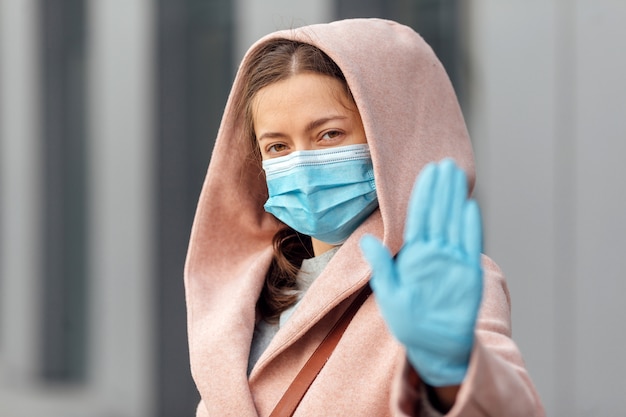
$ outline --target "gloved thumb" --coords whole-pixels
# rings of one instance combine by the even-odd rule
[[[370,282],[373,289],[376,294],[381,295],[391,293],[396,283],[396,274],[394,261],[388,249],[375,237],[371,235],[365,235],[360,241],[360,247],[365,259],[369,263],[372,270],[372,278]]]

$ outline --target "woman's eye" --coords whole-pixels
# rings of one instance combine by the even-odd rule
[[[286,145],[281,143],[277,143],[272,145],[267,148],[268,153],[279,153],[287,149]]]
[[[341,131],[333,130],[325,133],[324,134],[322,137],[322,139],[334,139],[342,135],[342,133]]]

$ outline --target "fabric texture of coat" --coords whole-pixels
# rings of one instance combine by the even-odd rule
[[[260,162],[251,158],[243,139],[243,122],[234,109],[242,93],[241,68],[247,68],[249,53],[245,56],[229,96],[201,194],[191,236],[185,272],[191,370],[201,396],[197,416],[268,416],[290,382],[371,274],[357,244],[365,232],[379,236],[394,254],[401,246],[407,203],[416,177],[426,163],[452,157],[467,173],[471,188],[474,182],[473,154],[465,123],[448,76],[429,46],[412,29],[390,21],[375,19],[354,19],[272,33],[251,46],[251,51],[272,39],[285,38],[313,44],[330,56],[343,71],[360,113],[372,155],[380,207],[346,241],[308,291],[289,321],[281,328],[248,377],[246,369],[255,322],[255,308],[272,255],[272,237],[281,225],[262,208],[268,193]],[[382,416],[420,413],[421,390],[412,388],[404,377],[405,355],[402,347],[390,334],[371,296],[357,313],[331,357],[299,405],[295,416]],[[543,416],[543,409],[511,335],[509,293],[499,268],[484,256],[484,292],[469,369],[450,416]]]

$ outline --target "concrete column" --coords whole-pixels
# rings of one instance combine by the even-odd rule
[[[88,52],[89,119],[88,123],[89,139],[88,152],[89,158],[90,258],[91,349],[90,376],[97,388],[99,407],[104,415],[148,417],[154,415],[153,404],[154,329],[152,258],[154,244],[152,235],[155,198],[153,194],[155,142],[153,128],[153,70],[154,58],[153,1],[91,0],[88,4],[88,17],[90,25]]]
[[[32,383],[37,370],[40,296],[39,292],[41,260],[41,172],[42,164],[40,152],[40,87],[37,0],[12,1],[0,0],[0,414],[5,415],[2,411],[3,403],[3,387],[20,387]]]

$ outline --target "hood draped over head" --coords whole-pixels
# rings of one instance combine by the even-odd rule
[[[250,64],[250,53],[274,39],[289,39],[311,44],[325,52],[339,67],[344,75],[362,119],[372,158],[380,208],[350,237],[309,291],[314,292],[320,305],[317,316],[299,318],[296,314],[292,317],[293,329],[284,339],[305,331],[308,325],[368,280],[368,268],[358,248],[358,239],[366,232],[378,235],[394,253],[400,249],[408,200],[416,177],[426,163],[450,157],[466,171],[471,190],[474,180],[474,165],[470,141],[455,93],[445,71],[429,46],[412,29],[394,22],[377,19],[354,19],[277,32],[264,37],[252,46],[242,61],[227,103],[200,198],[191,236],[185,271],[191,365],[200,392],[204,396],[217,389],[251,402],[249,393],[239,392],[246,377],[245,368],[254,322],[255,307],[272,255],[272,238],[281,225],[262,208],[267,198],[267,189],[260,161],[251,154],[245,135],[245,120],[237,109],[243,93],[243,74]],[[241,369],[232,369],[232,381],[212,381],[210,369],[217,354],[220,361],[242,364]]]

